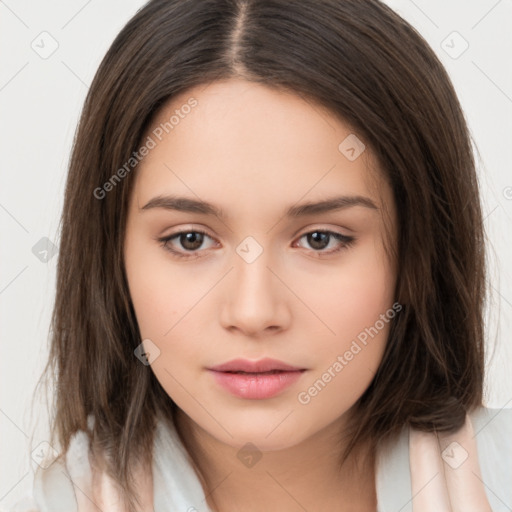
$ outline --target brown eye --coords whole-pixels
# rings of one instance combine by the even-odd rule
[[[355,238],[341,234],[336,232],[319,230],[316,230],[302,235],[299,240],[305,238],[309,247],[311,247],[313,251],[322,254],[332,254],[349,247],[355,242]],[[333,240],[335,248],[330,250],[325,250],[331,243]]]
[[[187,231],[182,231],[163,238],[159,238],[158,240],[166,250],[179,257],[187,258],[188,257],[195,257],[199,250],[203,245],[205,241],[205,238],[212,239],[206,232],[199,230],[189,230]]]
[[[311,247],[317,250],[321,250],[326,248],[331,237],[328,233],[316,231],[306,235],[307,240]]]
[[[194,251],[200,248],[203,243],[204,237],[203,233],[193,232],[189,232],[185,233],[178,234],[178,239],[182,247],[187,250]]]

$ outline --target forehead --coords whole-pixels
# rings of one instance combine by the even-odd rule
[[[325,109],[301,96],[255,83],[237,79],[230,79],[197,86],[171,99],[158,111],[143,140],[151,139],[153,147],[142,160],[137,169],[136,188],[140,206],[157,194],[187,194],[214,203],[223,203],[223,199],[233,206],[248,210],[303,201],[313,201],[336,195],[371,196],[376,204],[383,201],[382,194],[376,195],[375,183],[381,181],[375,160],[351,128]]]

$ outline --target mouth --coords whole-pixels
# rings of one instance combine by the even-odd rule
[[[269,370],[271,371],[261,372],[257,372],[235,371],[225,371],[221,373],[234,374],[245,375],[249,376],[268,375],[272,375],[279,374],[288,373],[291,371],[281,370]],[[302,372],[306,370],[304,370],[294,370],[292,371]]]
[[[207,369],[218,372],[242,374],[271,374],[289,372],[296,372],[305,371],[305,369],[300,367],[294,366],[275,359],[265,358],[264,359],[253,361],[246,359],[235,359]]]
[[[236,397],[248,400],[261,400],[273,398],[298,381],[306,370],[273,360],[264,360],[257,362],[253,362],[246,360],[236,360],[208,369],[216,383],[225,391]],[[277,365],[281,368],[271,368]],[[241,365],[245,369],[240,369]]]

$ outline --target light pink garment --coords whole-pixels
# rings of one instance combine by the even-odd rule
[[[434,434],[411,430],[409,437],[409,456],[410,460],[413,507],[413,512],[492,512],[482,480],[473,428],[470,417],[466,415],[466,423],[460,430],[452,434]]]

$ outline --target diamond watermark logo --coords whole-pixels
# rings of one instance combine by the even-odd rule
[[[251,468],[262,458],[262,454],[260,450],[252,443],[248,442],[237,452],[237,457],[246,467]]]
[[[250,236],[244,239],[237,247],[236,250],[237,254],[245,260],[249,264],[253,262],[262,254],[263,250],[262,246],[256,241],[254,237]]]
[[[350,134],[339,144],[338,149],[349,161],[354,161],[365,151],[366,147],[364,143],[354,134]]]
[[[457,59],[469,48],[469,44],[467,40],[457,31],[452,31],[441,43],[441,47],[453,60]]]
[[[452,469],[456,469],[462,465],[468,457],[468,453],[460,444],[454,441],[443,450],[441,455],[443,459]]]
[[[31,47],[39,56],[41,58],[46,60],[59,48],[59,44],[55,38],[49,33],[46,31],[42,31],[31,43]]]
[[[42,237],[32,248],[32,252],[40,261],[44,263],[48,263],[53,257],[57,252],[57,247],[46,237]]]
[[[160,355],[160,350],[156,344],[150,339],[145,339],[137,347],[134,351],[134,355],[146,366],[151,365]]]
[[[42,469],[46,469],[51,466],[51,465],[59,455],[57,451],[46,441],[43,441],[37,445],[37,446],[31,453],[31,457]]]

